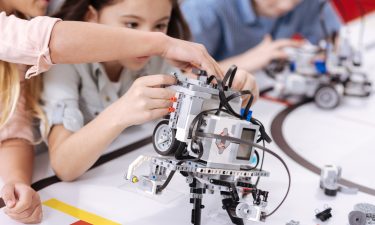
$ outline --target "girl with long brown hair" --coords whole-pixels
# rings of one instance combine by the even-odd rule
[[[47,136],[52,167],[59,178],[66,181],[71,181],[80,176],[92,166],[112,141],[126,128],[160,118],[168,113],[168,109],[171,105],[170,98],[174,96],[174,92],[160,87],[164,85],[170,85],[175,83],[175,79],[171,76],[161,74],[169,74],[174,69],[161,59],[144,56],[112,62],[57,66],[44,75],[44,82],[45,90],[43,94],[45,104],[44,108],[48,118],[50,129]],[[80,0],[67,0],[56,16],[65,20],[76,20],[103,24],[119,28],[131,28],[152,33],[164,33],[176,38],[188,39],[191,35],[181,14],[177,0]],[[240,89],[250,89],[257,92],[254,80],[251,75],[243,73],[236,78],[234,86]]]

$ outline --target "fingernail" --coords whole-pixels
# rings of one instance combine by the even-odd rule
[[[169,113],[171,113],[175,112],[175,108],[171,107],[169,107],[168,110]]]
[[[170,100],[172,102],[176,102],[177,100],[177,98],[175,97],[171,97]]]

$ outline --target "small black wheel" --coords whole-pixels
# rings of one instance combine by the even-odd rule
[[[334,86],[330,85],[323,85],[316,91],[314,99],[317,106],[323,109],[332,109],[338,106],[339,105],[341,96]]]
[[[170,122],[167,120],[161,120],[155,128],[153,134],[153,144],[155,151],[159,154],[163,156],[170,156],[174,155],[181,142],[180,142],[175,138],[176,132],[174,129],[170,128],[168,124]]]

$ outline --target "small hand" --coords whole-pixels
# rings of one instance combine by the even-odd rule
[[[112,105],[110,110],[117,116],[118,120],[123,126],[125,128],[129,126],[142,124],[162,117],[169,113],[169,107],[173,105],[171,98],[175,96],[175,92],[166,88],[162,88],[162,86],[171,85],[176,83],[175,77],[168,75],[149,75],[137,79],[133,84],[126,94]]]
[[[301,41],[297,41],[290,39],[281,39],[273,41],[271,36],[267,35],[260,44],[241,55],[241,61],[247,62],[248,68],[244,68],[249,71],[253,71],[261,69],[268,65],[272,60],[287,59],[288,57],[284,50],[285,48],[290,47],[298,48],[303,44]]]
[[[9,183],[4,186],[1,192],[4,201],[6,205],[4,212],[11,218],[19,222],[27,224],[33,224],[40,223],[43,217],[42,212],[42,207],[40,198],[37,192],[36,192],[28,185],[21,183]]]
[[[219,78],[223,78],[223,74],[218,63],[210,56],[206,49],[203,45],[186,41],[176,39],[172,38],[169,38],[166,45],[164,52],[162,55],[164,57],[171,60],[173,64],[181,69],[188,71],[191,71],[192,68],[197,68],[205,70],[212,75],[218,76]]]
[[[233,82],[232,88],[239,91],[243,90],[247,90],[251,91],[251,92],[254,97],[253,103],[255,103],[259,97],[259,92],[258,85],[257,85],[255,77],[250,73],[244,70],[240,69],[238,69]],[[244,105],[242,106],[245,106],[250,98],[250,97],[251,96],[247,95],[242,98]]]

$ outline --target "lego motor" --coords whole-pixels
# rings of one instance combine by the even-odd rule
[[[332,165],[326,165],[328,166],[324,166],[321,170],[320,187],[322,189],[323,189],[325,194],[329,196],[336,196],[338,191],[339,191],[339,186],[338,182],[341,178],[341,171],[342,171],[341,167],[336,166]]]
[[[349,187],[339,184],[342,174],[342,168],[338,166],[332,165],[325,165],[321,170],[320,184],[320,188],[324,190],[324,193],[328,196],[336,196],[339,191],[343,193],[350,194],[354,194],[358,192],[358,188]]]

